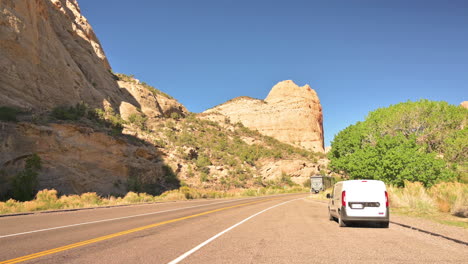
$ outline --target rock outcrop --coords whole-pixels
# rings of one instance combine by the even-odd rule
[[[74,105],[82,101],[93,107],[105,107],[110,106],[117,111],[123,110],[122,115],[140,110],[148,116],[160,116],[174,112],[181,114],[189,112],[175,100],[161,96],[154,96],[140,84],[121,81],[111,72],[111,68],[100,43],[87,20],[81,15],[77,0],[41,0],[23,1],[1,0],[0,8],[0,106],[6,106],[38,110],[47,110],[60,105]]]
[[[0,170],[0,195],[5,195],[10,187],[12,177],[24,168],[25,160],[31,155],[35,153],[39,155],[42,161],[42,168],[39,173],[38,180],[38,190],[45,188],[58,190],[63,194],[73,194],[93,191],[101,195],[122,194],[127,193],[131,184],[151,187],[151,189],[139,189],[151,193],[157,193],[172,187],[164,183],[167,172],[167,167],[162,159],[161,153],[152,145],[131,144],[123,138],[115,138],[86,126],[81,126],[74,124],[51,124],[42,126],[29,123],[0,123]]]
[[[290,177],[292,181],[298,184],[303,184],[307,180],[313,175],[319,174],[321,170],[327,171],[327,168],[329,163],[329,159],[321,159],[316,162],[311,162],[310,160],[297,158],[298,159],[282,159],[276,160],[270,159],[266,159],[259,162],[259,167],[258,172],[261,176],[264,181],[273,180],[273,181],[281,178],[282,174],[286,174]]]
[[[126,78],[126,80],[119,80],[118,83],[119,87],[127,92],[137,101],[140,106],[139,110],[138,108],[130,103],[124,102],[120,105],[120,113],[125,120],[127,120],[129,115],[139,112],[143,113],[146,117],[151,118],[170,117],[174,113],[181,117],[186,116],[189,112],[183,105],[173,98],[160,92],[149,86],[141,83],[137,79]]]
[[[87,21],[80,13],[79,6],[75,0],[33,0],[29,1],[1,0],[0,5],[0,105],[31,109],[49,109],[58,105],[72,105],[81,101],[97,107],[102,107],[105,100],[117,109],[123,100],[135,105],[139,104],[129,95],[119,89],[103,50],[91,27]]]
[[[460,105],[465,108],[468,109],[468,101],[463,101]]]
[[[239,97],[204,112],[202,116],[209,119],[220,121],[227,118],[233,123],[240,122],[247,127],[258,130],[262,134],[276,138],[280,141],[304,148],[313,151],[320,152],[324,152],[323,125],[323,121],[322,108],[318,97],[315,91],[308,85],[300,87],[292,81],[288,80],[279,83],[274,86],[265,100],[254,99],[247,97]]]

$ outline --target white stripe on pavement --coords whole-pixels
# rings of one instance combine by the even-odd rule
[[[251,216],[232,226],[228,228],[214,236],[205,241],[177,258],[168,263],[169,264],[176,264],[183,260],[187,257],[194,253],[217,238],[233,229],[238,226],[251,219],[258,215],[259,215],[269,210],[287,203],[305,198],[298,198],[296,199],[290,200],[270,207],[259,212]]]
[[[181,210],[194,208],[201,207],[218,204],[236,201],[243,200],[258,199],[263,197],[253,197],[255,198],[250,198],[230,200],[213,203],[206,204],[188,207],[173,209],[162,211],[147,213],[141,214],[122,217],[93,221],[74,224],[55,227],[36,230],[24,232],[5,235],[1,235],[0,238],[4,238],[23,235],[28,234],[47,231],[66,228],[84,225],[99,223],[118,220],[131,218],[143,216],[159,214],[169,212]],[[277,196],[279,195],[275,195],[273,196]]]

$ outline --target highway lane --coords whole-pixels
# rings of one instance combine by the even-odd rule
[[[185,258],[179,263],[423,263],[465,263],[468,255],[467,247],[439,238],[393,225],[388,229],[382,229],[365,226],[346,228],[339,228],[336,222],[327,221],[326,204],[315,202],[303,194],[234,201],[132,218],[73,227],[23,235],[15,237],[0,238],[0,261],[95,238],[146,225],[187,217],[192,217],[146,229],[29,260],[24,263],[168,263],[221,232],[266,209],[271,208],[228,231]],[[72,214],[88,219],[104,219],[102,210],[110,210],[112,216],[133,214],[133,209],[139,213],[144,213],[215,203],[219,201],[193,201],[144,206],[103,209],[47,215],[52,218],[63,217],[74,223]],[[0,219],[0,234],[4,234],[7,229],[3,220],[8,219],[10,225],[13,218]],[[23,223],[29,221],[21,218],[32,218],[37,216],[15,217]],[[88,217],[86,213],[97,214],[98,218]],[[41,221],[48,221],[45,217],[41,215]],[[37,223],[41,227],[48,226],[43,223]],[[240,206],[236,206],[243,203],[250,203]]]
[[[87,210],[81,211],[0,218],[0,260],[6,260],[71,244],[153,224],[181,218],[228,207],[226,211],[231,211],[233,221],[242,217],[241,213],[249,208],[255,208],[264,203],[268,204],[277,200],[288,199],[299,195],[282,195],[276,196],[238,199],[232,200],[213,200],[167,203],[148,205]],[[158,227],[141,231],[136,233],[112,239],[111,243],[119,243],[133,237],[145,236],[149,232],[158,233],[174,226],[178,227],[181,223],[169,223]],[[93,224],[81,225],[46,231],[6,237],[6,235],[56,227],[76,224],[87,222],[118,218],[135,215],[142,215],[142,216],[111,221],[99,222]],[[217,216],[209,218],[204,215],[181,221],[190,228],[184,233],[190,233],[192,228],[191,224],[196,223],[202,219],[216,219]],[[52,255],[35,259],[41,263],[50,263]],[[228,208],[240,205],[247,208]],[[107,245],[110,240],[99,243]],[[206,223],[207,228],[211,228],[211,223]],[[90,248],[95,245],[87,245],[86,248]],[[225,225],[231,223],[227,220]],[[299,197],[305,197],[301,193]],[[114,262],[109,260],[105,263]],[[180,230],[175,227],[175,231]],[[155,238],[159,240],[160,236]]]

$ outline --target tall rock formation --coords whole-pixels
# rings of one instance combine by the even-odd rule
[[[468,109],[468,101],[463,101],[460,105],[465,108]]]
[[[169,112],[188,112],[185,108],[173,99],[162,96],[154,96],[137,81],[131,78],[126,81],[121,80],[111,72],[111,68],[99,41],[86,18],[81,15],[77,0],[0,0],[0,106],[9,106],[27,109],[44,110],[60,105],[73,105],[79,102],[84,102],[94,107],[110,106],[118,111],[122,110],[125,116],[127,109],[142,109],[149,117],[165,115]]]
[[[258,130],[261,133],[275,138],[280,141],[301,147],[313,151],[320,152],[324,152],[323,125],[323,121],[322,108],[318,97],[315,91],[308,85],[300,87],[290,80],[286,80],[278,83],[272,89],[264,101],[247,97],[239,97],[204,112],[204,116],[209,119],[220,120],[227,117],[232,123],[240,122],[247,127]]]
[[[106,100],[117,110],[121,101],[126,101],[138,106],[136,101],[124,90],[119,89],[102,48],[91,27],[87,21],[80,13],[79,6],[75,0],[0,0],[0,105],[4,105],[29,109],[49,109],[58,105],[70,105],[83,101],[93,106],[103,106]]]
[[[167,169],[160,152],[153,146],[138,143],[133,136],[126,138],[108,136],[101,126],[88,121],[81,124],[62,122],[37,125],[27,121],[45,116],[42,110],[49,110],[57,106],[70,106],[82,101],[93,107],[111,107],[127,121],[133,114],[146,116],[149,122],[176,113],[182,117],[189,112],[174,99],[129,76],[121,75],[114,75],[99,42],[87,20],[81,14],[76,0],[0,0],[0,107],[6,106],[32,110],[26,111],[25,116],[34,113],[35,117],[22,117],[26,121],[17,123],[0,121],[0,200],[10,188],[13,177],[24,168],[25,160],[36,152],[42,159],[42,169],[38,176],[39,188],[55,188],[65,194],[92,191],[105,195],[128,192],[126,184],[138,177],[138,182],[146,182],[148,186],[157,186],[150,191],[157,192],[170,188],[174,185],[164,183],[164,178],[167,174]],[[130,131],[130,135],[137,134]]]

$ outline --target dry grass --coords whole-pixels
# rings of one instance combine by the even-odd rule
[[[424,188],[422,184],[417,182],[405,182],[405,188],[399,188],[391,186],[388,189],[390,197],[391,207],[411,211],[414,213],[427,214],[435,213],[436,212],[449,213],[455,216],[466,218],[468,217],[468,184],[448,182],[435,185],[428,189]]]
[[[95,193],[84,193],[80,195],[65,195],[58,197],[56,190],[43,190],[38,192],[35,199],[31,201],[21,202],[11,199],[5,202],[0,202],[0,214],[5,214],[47,210],[68,209],[94,207],[143,203],[193,199],[210,198],[226,198],[269,195],[285,193],[291,193],[308,192],[307,188],[298,187],[280,188],[267,188],[245,189],[226,191],[200,190],[187,187],[182,187],[179,189],[165,192],[159,196],[154,196],[144,193],[139,193],[129,192],[123,197],[101,197]]]

